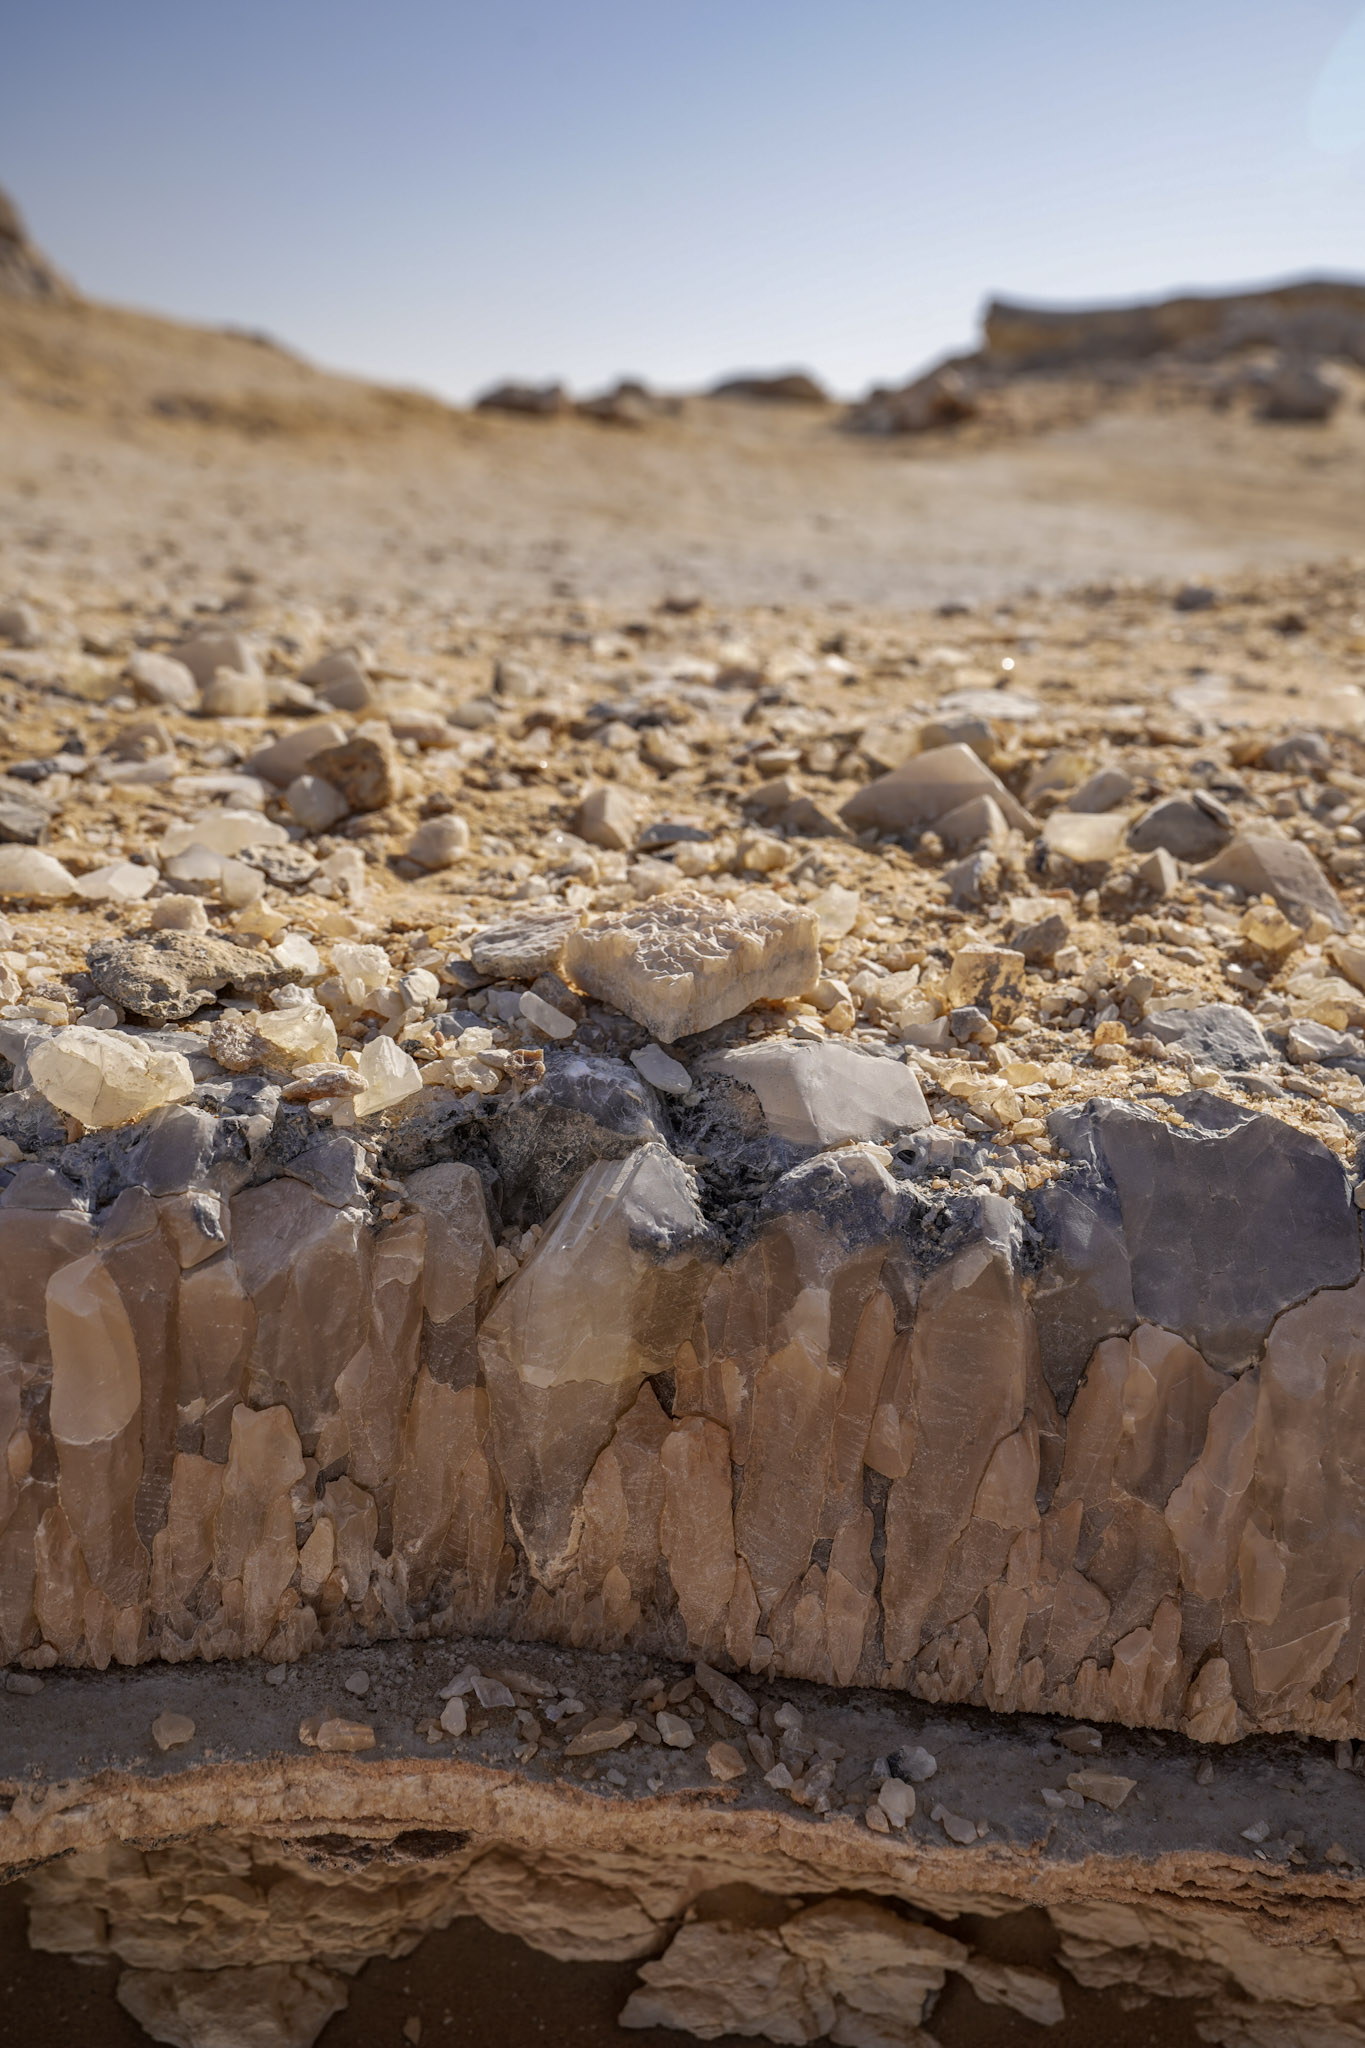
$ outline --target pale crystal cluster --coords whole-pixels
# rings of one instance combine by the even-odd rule
[[[534,1095],[487,1125],[506,1173],[563,1174],[562,1144],[585,1145],[557,1213],[509,1240],[477,1165],[445,1158],[385,1176],[377,1220],[360,1183],[334,1177],[352,1142],[331,1132],[332,1163],[264,1177],[213,1162],[213,1119],[188,1105],[160,1110],[134,1140],[125,1189],[99,1206],[46,1169],[21,1168],[0,1203],[0,1258],[11,1316],[0,1368],[0,1646],[32,1665],[252,1655],[291,1660],[324,1643],[456,1628],[701,1657],[734,1669],[904,1688],[924,1698],[1174,1728],[1222,1742],[1259,1727],[1338,1736],[1365,1731],[1355,1665],[1365,1550],[1351,1507],[1365,1459],[1357,1361],[1365,1341],[1365,1284],[1351,1184],[1326,1146],[1274,1119],[1212,1103],[1175,1127],[1130,1104],[1092,1104],[1053,1121],[1074,1169],[1033,1196],[1029,1221],[1002,1196],[969,1191],[942,1207],[876,1143],[788,1149],[751,1228],[727,1235],[703,1213],[703,1182],[657,1133],[625,1138]],[[361,1057],[366,1092],[403,1088],[401,1049],[381,1037]],[[643,1088],[630,1066],[573,1069],[605,1116],[608,1087]],[[933,1142],[907,1100],[905,1147]]]
[[[89,1128],[102,1128],[129,1123],[166,1104],[184,1101],[194,1092],[194,1078],[188,1060],[179,1052],[160,1049],[121,1032],[78,1025],[60,1029],[34,1049],[29,1062],[30,1077],[41,1094],[56,1108]]]
[[[628,911],[596,918],[590,926],[570,932],[562,954],[567,972],[587,993],[614,1005],[667,1044],[738,1015],[755,1001],[800,997],[820,979],[819,925],[815,914],[774,897],[770,905],[740,909],[710,897],[683,891]]]

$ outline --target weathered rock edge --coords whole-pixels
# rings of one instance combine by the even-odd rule
[[[0,1652],[33,1667],[255,1656],[289,1662],[320,1646],[470,1630],[597,1649],[627,1648],[828,1683],[891,1685],[924,1699],[1169,1728],[1221,1743],[1258,1728],[1345,1737],[1365,1731],[1356,1670],[1365,1634],[1365,1286],[1351,1180],[1332,1151],[1288,1124],[1198,1093],[1162,1110],[1096,1100],[1051,1118],[1070,1170],[1023,1201],[969,1171],[931,1186],[933,1131],[817,1153],[769,1132],[754,1094],[721,1075],[671,1109],[624,1063],[562,1055],[540,1087],[495,1109],[426,1106],[365,1142],[317,1127],[263,1082],[241,1082],[17,1166],[0,1195],[0,1275],[9,1309],[0,1369]],[[510,1234],[522,1264],[498,1284]]]
[[[740,1785],[711,1783],[702,1753],[633,1748],[582,1762],[577,1784],[551,1774],[565,1763],[518,1762],[511,1713],[501,1713],[456,1756],[434,1752],[413,1730],[450,1669],[472,1656],[487,1670],[510,1658],[550,1683],[603,1698],[660,1669],[642,1661],[464,1641],[447,1647],[394,1645],[365,1653],[366,1706],[379,1746],[365,1755],[323,1756],[298,1749],[298,1719],[336,1705],[356,1658],[317,1657],[274,1686],[261,1663],[51,1675],[41,1697],[11,1699],[0,1733],[0,1875],[29,1872],[34,1945],[71,1954],[116,1955],[139,1971],[293,1966],[351,1972],[371,1955],[407,1953],[425,1933],[469,1912],[564,1959],[657,1956],[688,1917],[742,1916],[744,1895],[869,1900],[943,1921],[1041,1906],[1062,1932],[1061,1961],[1082,1983],[1201,1998],[1211,2040],[1242,2041],[1239,2025],[1273,2022],[1288,2043],[1332,2015],[1348,2041],[1365,2019],[1365,1973],[1359,1933],[1365,1848],[1365,1784],[1318,1743],[1252,1741],[1219,1757],[1211,1783],[1198,1747],[1134,1730],[1106,1736],[1101,1768],[1135,1781],[1120,1809],[1047,1810],[1039,1787],[1062,1784],[1077,1759],[1058,1742],[1067,1724],[926,1707],[875,1692],[751,1685],[754,1707],[794,1706],[808,1737],[837,1744],[859,1778],[874,1753],[924,1745],[938,1762],[905,1834],[876,1835],[858,1818],[802,1812],[750,1771]],[[170,1710],[195,1722],[192,1745],[160,1757],[145,1754],[152,1719]],[[953,1845],[929,1816],[933,1800],[988,1827],[970,1847]]]

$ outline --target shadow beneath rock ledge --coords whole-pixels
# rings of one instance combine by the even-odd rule
[[[416,2030],[406,2023],[420,2019],[420,2048],[654,2048],[684,2048],[694,2037],[667,2029],[621,2030],[615,2020],[637,1980],[634,1963],[561,1963],[467,1917],[430,1936],[406,1959],[370,1963],[352,1982],[349,2008],[326,2025],[316,2048],[408,2048]],[[0,2048],[145,2048],[148,2037],[116,2001],[117,1965],[83,1966],[61,1956],[34,1953],[26,1943],[23,1887],[0,1886]],[[1043,2029],[1004,2009],[982,2005],[964,1981],[951,1977],[929,2024],[939,2048],[1114,2048],[1201,2048],[1187,2003],[1156,1999],[1127,2011],[1116,1993],[1086,1992],[1063,1974],[1066,2022]],[[969,1918],[953,1926],[977,1951],[999,1960],[1048,1968],[1056,1941],[1044,1913],[1023,1912],[992,1920]],[[714,2048],[744,2048],[738,2037],[726,2036]]]

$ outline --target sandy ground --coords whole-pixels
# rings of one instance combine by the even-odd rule
[[[1051,433],[873,440],[842,432],[836,409],[696,400],[640,429],[455,414],[433,402],[324,376],[260,343],[91,307],[29,307],[0,305],[0,584],[21,587],[70,554],[136,580],[173,563],[215,580],[239,567],[321,604],[405,588],[464,607],[561,595],[640,603],[685,590],[731,604],[839,603],[890,609],[1126,578],[1214,576],[1358,553],[1365,535],[1365,415],[1355,394],[1329,426],[1279,426],[1136,395],[1119,408]]]

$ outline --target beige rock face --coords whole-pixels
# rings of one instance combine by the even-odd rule
[[[739,910],[686,890],[630,911],[605,915],[570,936],[563,958],[567,974],[591,995],[614,1004],[666,1044],[739,1014],[757,1000],[799,996],[814,985],[820,974],[817,918],[808,911],[784,905],[758,910]]]
[[[116,1996],[152,2039],[178,2048],[311,2048],[328,2019],[345,2007],[348,1992],[342,1978],[304,1963],[215,1970],[126,1970],[120,1978]]]

